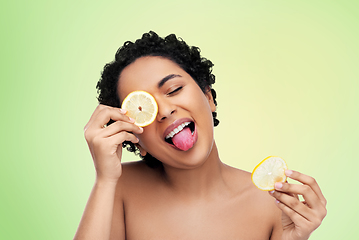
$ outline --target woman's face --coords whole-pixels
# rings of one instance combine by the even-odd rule
[[[157,117],[153,123],[145,127],[143,133],[137,136],[139,139],[139,146],[142,155],[149,153],[164,164],[172,167],[189,169],[201,165],[208,157],[212,149],[214,143],[213,134],[213,121],[212,112],[215,111],[215,105],[212,98],[211,91],[204,93],[188,73],[171,60],[161,57],[148,56],[140,58],[126,67],[120,75],[117,91],[121,102],[131,92],[137,90],[143,90],[153,95],[157,102],[158,106],[158,112]],[[180,132],[173,136],[174,131],[181,130]],[[179,124],[183,126],[178,128]]]

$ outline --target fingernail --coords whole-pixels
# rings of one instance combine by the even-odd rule
[[[134,123],[135,121],[133,118],[129,117],[130,121]]]
[[[293,172],[292,170],[285,170],[285,172],[286,176],[290,176]]]
[[[277,205],[278,203],[279,205],[280,201],[276,199],[275,201]]]
[[[123,109],[119,109],[119,111],[123,114],[125,114],[127,111]]]
[[[281,182],[277,182],[276,184],[275,182],[275,188],[277,189],[281,189],[283,185]]]
[[[143,131],[143,128],[141,127],[138,128],[142,131]]]
[[[271,195],[276,191],[273,190],[268,192],[271,194]]]

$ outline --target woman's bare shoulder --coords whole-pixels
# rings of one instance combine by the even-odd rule
[[[233,189],[236,189],[236,193],[241,199],[245,199],[246,203],[248,200],[248,206],[252,206],[260,211],[272,212],[278,212],[276,207],[274,203],[275,202],[274,198],[269,195],[267,191],[263,191],[258,189],[253,183],[251,179],[251,174],[250,172],[239,169],[233,167],[227,166],[229,174],[227,178],[229,183]]]
[[[226,171],[225,177],[226,181],[230,184],[230,186],[236,189],[240,192],[244,192],[249,190],[253,190],[253,185],[251,181],[251,173],[244,170],[240,169],[227,165],[225,165],[225,173]]]

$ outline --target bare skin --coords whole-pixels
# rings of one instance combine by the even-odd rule
[[[194,80],[174,62],[160,57],[144,57],[138,59],[123,70],[119,79],[118,94],[121,101],[133,90],[144,90],[152,94],[158,103],[159,111],[155,122],[142,129],[133,124],[133,120],[127,117],[123,110],[102,105],[98,106],[85,127],[85,137],[89,146],[97,173],[96,181],[74,239],[264,239],[301,240],[308,239],[310,235],[320,224],[326,213],[326,201],[314,179],[298,172],[289,171],[288,175],[300,184],[276,184],[277,190],[269,194],[256,189],[250,179],[250,173],[227,166],[220,159],[213,135],[213,121],[211,113],[216,109],[210,91],[203,93]],[[195,124],[193,147],[185,152],[164,141],[166,134],[184,119]],[[163,168],[150,168],[143,161],[121,164],[122,152],[121,145],[123,141],[130,141],[136,144],[143,155],[150,153],[163,163]],[[105,128],[103,126],[111,119],[116,122]],[[306,202],[300,203],[297,194],[302,195]],[[169,75],[169,80],[158,83]]]
[[[126,215],[125,222],[127,239],[269,239],[276,224],[281,229],[280,212],[275,206],[274,200],[267,194],[254,188],[248,173],[221,164],[221,181],[211,183],[207,188],[197,192],[190,188],[174,190],[169,182],[165,181],[160,171],[149,171],[147,166],[141,162],[124,165],[124,173],[117,187],[118,191],[122,190],[124,198],[118,195],[115,202],[119,204],[123,203]],[[115,224],[112,228],[113,240],[118,234]],[[114,216],[120,216],[120,210],[118,215],[115,211]]]

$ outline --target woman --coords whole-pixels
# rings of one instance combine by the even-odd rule
[[[211,88],[215,78],[211,73],[213,64],[201,56],[198,48],[189,46],[172,34],[163,39],[153,32],[149,32],[133,43],[128,41],[117,52],[114,61],[106,65],[97,86],[99,93],[99,104],[85,127],[85,137],[88,143],[97,173],[95,183],[74,239],[278,239],[297,240],[308,239],[310,235],[321,223],[326,214],[326,201],[318,185],[312,177],[290,170],[285,173],[290,177],[301,184],[277,183],[276,190],[268,194],[255,188],[250,179],[250,173],[226,165],[220,159],[213,135],[213,129],[219,122],[216,118],[216,92]],[[136,126],[120,107],[121,103],[128,94],[136,90],[143,90],[152,94],[158,103],[158,113],[154,122],[143,128]],[[141,155],[142,161],[121,164],[122,146]],[[303,195],[305,202],[300,202],[297,195]]]

